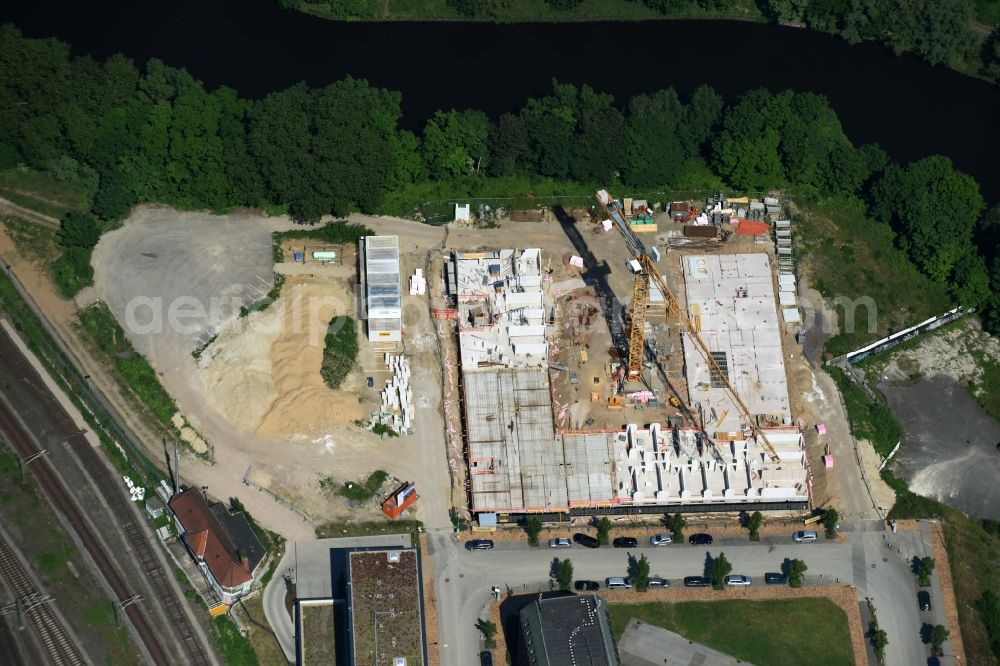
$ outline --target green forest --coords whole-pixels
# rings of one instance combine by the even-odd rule
[[[731,19],[797,25],[839,36],[851,43],[870,41],[881,43],[896,53],[913,52],[932,64],[945,64],[965,72],[995,81],[1000,80],[1000,9],[998,0],[276,0],[282,8],[299,10],[337,20],[466,20],[506,22],[545,21],[635,21],[671,18]]]
[[[619,192],[725,187],[749,193],[778,188],[812,199],[852,198],[868,211],[875,232],[891,236],[923,274],[946,288],[956,303],[986,309],[991,330],[1000,330],[1000,206],[988,209],[976,181],[940,155],[905,164],[893,163],[877,145],[853,146],[825,98],[811,93],[750,91],[730,105],[705,85],[684,100],[671,88],[617,101],[602,91],[553,82],[551,92],[493,120],[483,110],[440,110],[417,133],[400,129],[400,94],[349,78],[319,89],[301,83],[258,100],[245,100],[229,87],[210,91],[187,73],[153,59],[141,70],[121,55],[102,61],[72,56],[68,46],[57,41],[24,38],[13,25],[0,26],[0,172],[24,167],[80,187],[96,220],[83,214],[67,218],[59,238],[65,253],[57,271],[64,293],[71,293],[90,280],[89,253],[102,229],[141,202],[161,202],[185,209],[227,210],[239,206],[286,211],[298,222],[315,222],[324,214],[343,216],[355,211],[402,216],[430,198],[537,194],[559,188],[581,194],[606,185]]]

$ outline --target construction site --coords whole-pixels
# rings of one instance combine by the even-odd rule
[[[513,520],[525,514],[566,515],[802,510],[811,504],[811,479],[803,434],[792,413],[782,341],[799,323],[790,253],[790,225],[777,198],[728,200],[721,194],[703,201],[656,204],[615,199],[602,190],[589,220],[563,225],[576,253],[546,257],[540,248],[503,248],[453,252],[445,264],[447,291],[454,305],[461,364],[461,396],[469,510],[484,525]],[[594,257],[591,246],[625,250],[614,263]]]

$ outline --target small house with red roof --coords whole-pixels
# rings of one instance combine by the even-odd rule
[[[220,502],[210,506],[201,492],[193,488],[174,495],[168,502],[177,526],[180,539],[219,596],[222,603],[230,604],[250,591],[267,553],[243,513],[231,513]]]

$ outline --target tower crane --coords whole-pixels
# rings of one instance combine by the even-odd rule
[[[641,379],[645,344],[645,321],[648,305],[650,284],[656,285],[666,302],[668,315],[683,326],[689,339],[707,363],[712,377],[720,383],[740,415],[745,421],[770,458],[772,462],[781,462],[779,457],[762,430],[754,421],[750,412],[712,355],[706,344],[701,338],[697,328],[686,313],[682,311],[677,300],[656,267],[645,244],[629,226],[620,202],[612,198],[608,191],[601,189],[595,196],[608,217],[620,232],[639,267],[634,279],[632,313],[628,347],[627,379]]]

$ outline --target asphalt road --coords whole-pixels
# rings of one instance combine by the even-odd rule
[[[861,602],[866,596],[874,599],[879,625],[888,633],[887,664],[905,666],[926,663],[926,649],[918,637],[922,622],[943,623],[939,589],[932,613],[919,612],[916,600],[916,580],[910,569],[910,559],[915,555],[932,554],[929,540],[919,532],[883,533],[874,522],[858,525],[846,542],[793,543],[789,537],[773,538],[752,545],[744,538],[719,539],[710,547],[679,545],[653,547],[641,544],[640,549],[615,549],[607,546],[594,550],[575,546],[569,549],[530,548],[523,542],[497,542],[496,550],[468,552],[449,535],[442,532],[431,536],[439,614],[441,662],[443,666],[464,666],[471,663],[481,648],[480,636],[474,625],[478,618],[487,617],[491,585],[519,594],[549,590],[549,571],[554,558],[572,559],[576,578],[602,581],[609,576],[626,576],[628,553],[645,554],[651,564],[651,574],[667,578],[677,587],[684,576],[704,574],[707,556],[724,552],[733,565],[733,573],[753,576],[755,585],[763,584],[763,573],[779,570],[784,558],[801,558],[808,566],[806,584],[841,583],[856,585]]]

